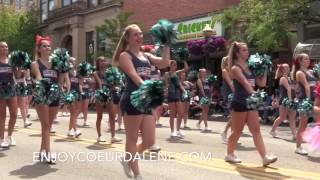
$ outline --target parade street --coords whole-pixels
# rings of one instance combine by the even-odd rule
[[[278,135],[282,138],[274,139],[269,134],[271,125],[261,125],[261,129],[268,152],[275,154],[279,157],[278,161],[267,168],[261,167],[261,160],[254,146],[252,138],[249,134],[248,129],[245,129],[237,148],[237,154],[242,160],[241,164],[235,165],[224,162],[224,157],[226,153],[226,144],[222,143],[220,135],[226,123],[222,118],[212,118],[208,125],[214,130],[209,133],[203,133],[195,128],[197,120],[189,120],[188,125],[192,128],[189,130],[184,130],[187,136],[183,139],[169,139],[170,129],[168,123],[168,118],[164,117],[160,120],[163,126],[156,129],[156,139],[157,143],[162,149],[159,154],[147,153],[142,156],[140,162],[141,171],[145,179],[184,179],[182,180],[218,179],[320,179],[320,152],[310,152],[308,157],[294,154],[295,144],[291,139],[289,128],[286,126],[279,127]],[[69,117],[59,117],[59,122],[55,124],[57,132],[52,138],[51,150],[57,153],[57,161],[55,165],[49,165],[44,163],[38,162],[35,155],[39,149],[41,132],[40,123],[36,118],[35,110],[31,110],[31,118],[33,125],[25,130],[22,125],[22,118],[17,120],[17,127],[13,135],[18,146],[0,150],[0,162],[1,166],[0,177],[1,180],[22,179],[57,179],[62,180],[69,179],[84,180],[93,179],[127,179],[124,173],[121,165],[118,159],[113,158],[124,152],[124,142],[119,144],[109,144],[110,135],[107,131],[106,114],[103,123],[103,128],[104,136],[108,141],[104,144],[97,144],[96,139],[95,120],[96,114],[90,112],[89,117],[90,128],[78,127],[83,132],[79,139],[69,138],[66,136]],[[125,138],[124,129],[120,132],[117,132],[119,137]],[[79,119],[77,123],[82,123],[83,119]],[[72,154],[79,154],[72,156]]]

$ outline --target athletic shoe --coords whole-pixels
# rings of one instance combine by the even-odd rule
[[[84,122],[83,125],[83,127],[89,127],[90,126],[88,122]]]
[[[120,163],[122,164],[123,168],[123,169],[125,173],[128,178],[133,178],[134,176],[132,171],[129,165],[129,162],[125,160],[125,157],[120,157]]]
[[[97,142],[106,142],[106,139],[102,136],[101,136],[97,138]]]
[[[24,128],[26,128],[32,125],[32,122],[31,122],[27,120],[24,122]]]
[[[179,136],[177,136],[176,132],[172,132],[170,135],[170,138],[179,138]]]
[[[241,159],[237,158],[237,156],[233,154],[229,155],[228,154],[225,158],[226,163],[227,162],[234,163],[241,163]]]
[[[270,131],[269,133],[273,138],[277,138],[277,135],[275,131]]]
[[[297,147],[299,148],[296,148],[295,153],[302,155],[308,155],[308,152],[301,147]]]
[[[161,150],[161,147],[159,145],[155,144],[153,144],[150,148],[149,146],[149,150],[152,152],[157,152]]]
[[[115,136],[111,138],[111,143],[115,143],[123,141],[122,140],[122,139]]]
[[[223,144],[227,144],[228,140],[227,137],[227,133],[223,132],[222,134],[221,132],[221,139],[223,143]]]
[[[278,158],[276,156],[266,155],[263,159],[263,166],[267,166],[272,163],[276,162]]]
[[[143,180],[142,176],[140,175],[136,175],[138,176],[134,177],[134,180]]]
[[[3,148],[9,148],[9,143],[7,139],[8,138],[3,138],[5,139],[1,139],[0,142],[0,147]]]
[[[80,130],[76,130],[75,133],[75,137],[77,138],[81,135],[82,135],[81,131]]]
[[[211,132],[213,130],[211,128],[207,127],[206,127],[201,131],[204,132]]]
[[[74,137],[75,134],[73,129],[72,129],[68,131],[67,136],[70,137]]]
[[[177,131],[176,134],[179,138],[184,138],[185,137],[185,133],[181,132],[182,131]]]
[[[57,133],[56,132],[56,131],[53,125],[52,125],[50,129],[50,133],[53,134]]]
[[[7,136],[7,138],[6,138],[9,146],[16,146],[16,143],[13,137],[11,136]]]

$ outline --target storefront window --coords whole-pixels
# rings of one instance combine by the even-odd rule
[[[40,6],[41,16],[41,20],[42,22],[47,19],[48,15],[47,8],[47,1],[45,0],[40,0],[41,8]]]
[[[98,4],[100,5],[101,4],[105,4],[111,1],[109,0],[98,0]]]
[[[62,7],[67,6],[71,4],[71,0],[62,0],[62,6],[64,6]]]
[[[88,0],[88,8],[96,7],[97,5],[97,0]]]
[[[55,0],[48,0],[49,7],[49,11],[51,11],[55,9]]]

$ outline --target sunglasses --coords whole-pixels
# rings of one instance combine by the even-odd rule
[[[48,48],[52,46],[48,45],[41,45],[40,47],[44,48]]]

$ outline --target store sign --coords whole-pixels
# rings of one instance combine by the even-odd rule
[[[177,37],[179,42],[187,41],[195,39],[199,39],[203,38],[203,33],[202,31],[206,25],[207,24],[208,24],[212,27],[211,28],[215,30],[217,34],[215,35],[221,36],[222,34],[222,26],[220,22],[213,22],[211,16],[207,17],[205,17],[191,20],[175,23],[175,30],[177,31],[178,35]]]

